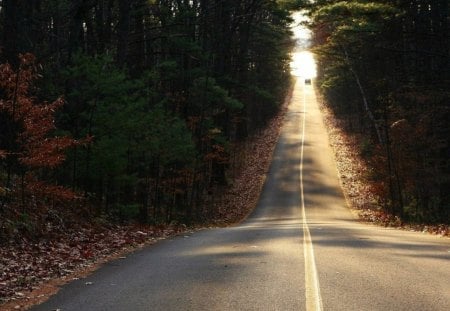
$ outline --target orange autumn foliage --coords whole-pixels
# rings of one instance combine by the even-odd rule
[[[38,78],[35,62],[35,57],[31,54],[24,54],[19,56],[20,60],[19,70],[15,71],[10,64],[0,64],[0,91],[3,97],[0,101],[0,111],[15,125],[10,134],[12,143],[8,146],[10,150],[0,150],[0,159],[8,160],[19,164],[22,168],[17,170],[14,174],[23,174],[22,193],[39,197],[70,199],[74,197],[73,193],[63,187],[39,180],[36,171],[40,169],[40,172],[58,167],[65,159],[65,152],[68,148],[86,141],[78,141],[66,136],[55,137],[51,134],[56,128],[53,114],[64,104],[63,98],[59,98],[52,103],[40,102],[32,95],[34,81]]]

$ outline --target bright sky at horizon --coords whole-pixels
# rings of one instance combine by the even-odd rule
[[[292,55],[291,70],[292,75],[299,77],[308,78],[308,79],[316,77],[316,65],[313,53],[308,50],[309,45],[311,36],[311,31],[300,23],[307,20],[307,17],[301,12],[297,12],[293,14],[294,21],[292,25],[292,30],[294,34],[297,44],[295,51]]]

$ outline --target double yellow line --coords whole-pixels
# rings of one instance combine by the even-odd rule
[[[303,167],[305,135],[306,127],[305,128],[306,120],[306,99],[305,88],[303,84],[303,113],[300,158],[300,185],[301,205],[302,215],[303,235],[304,237],[303,242],[305,269],[305,285],[306,307],[307,311],[323,311],[322,298],[320,292],[320,287],[318,275],[315,261],[314,252],[311,236],[306,217],[304,194],[303,175]]]

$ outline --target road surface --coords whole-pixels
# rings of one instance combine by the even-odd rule
[[[343,310],[450,310],[450,240],[424,234],[394,230],[363,224],[357,221],[347,207],[338,181],[337,172],[315,97],[314,88],[298,80],[293,96],[259,203],[253,214],[242,224],[231,228],[204,230],[196,233],[167,240],[130,255],[125,259],[110,262],[89,277],[64,286],[55,297],[31,310],[59,310],[63,311],[114,310]]]

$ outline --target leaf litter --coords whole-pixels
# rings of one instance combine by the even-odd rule
[[[128,225],[116,226],[108,228],[79,228],[75,231],[65,233],[51,239],[35,241],[23,238],[19,241],[11,241],[2,245],[0,249],[0,310],[22,310],[37,302],[40,302],[48,298],[49,290],[44,287],[53,280],[57,280],[57,286],[83,277],[100,264],[109,260],[125,258],[125,254],[165,238],[176,235],[186,231],[186,227],[181,225],[154,226]],[[57,287],[51,285],[54,289],[49,291],[51,295]],[[93,285],[90,281],[85,285]]]

